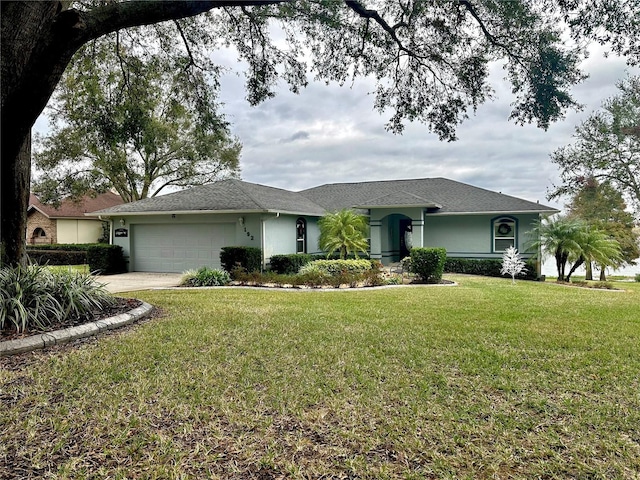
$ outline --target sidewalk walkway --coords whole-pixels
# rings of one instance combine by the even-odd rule
[[[104,284],[106,288],[109,292],[114,293],[162,288],[174,287],[179,285],[182,274],[176,273],[161,273],[139,272],[130,272],[121,274],[98,276],[96,278],[97,282]]]

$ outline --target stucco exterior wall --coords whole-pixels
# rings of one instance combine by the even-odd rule
[[[424,247],[439,247],[446,248],[448,257],[501,258],[503,252],[493,252],[493,237],[492,220],[498,217],[494,214],[487,215],[442,216],[425,214],[424,241]],[[538,214],[524,214],[522,215],[505,215],[516,219],[517,224],[516,241],[516,247],[523,257],[528,257],[533,253],[527,251],[532,238],[530,233],[535,221],[538,220]]]
[[[307,254],[319,254],[323,253],[319,247],[318,242],[319,242],[320,230],[318,224],[319,218],[313,217],[304,217],[307,222]]]
[[[71,244],[96,243],[102,235],[102,224],[101,220],[57,219],[57,243],[66,244]]]
[[[269,216],[263,216],[264,232],[264,237],[263,254],[265,258],[265,262],[268,263],[271,256],[279,254],[290,254],[296,252],[296,223],[298,216],[286,215],[281,215],[277,218],[275,215]]]

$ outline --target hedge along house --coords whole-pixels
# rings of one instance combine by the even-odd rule
[[[131,271],[180,272],[205,265],[220,267],[219,250],[226,246],[252,246],[262,248],[265,266],[273,254],[319,253],[317,242],[319,235],[317,220],[325,213],[351,207],[368,216],[370,225],[370,256],[387,264],[399,261],[407,255],[411,247],[444,247],[449,257],[468,258],[500,258],[508,246],[516,246],[526,259],[532,253],[526,253],[534,224],[543,215],[558,213],[556,209],[518,198],[442,178],[421,179],[330,184],[296,192],[231,179],[167,195],[121,205],[89,214],[111,220],[114,225],[113,243],[121,245],[129,258]]]

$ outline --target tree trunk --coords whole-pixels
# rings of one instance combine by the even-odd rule
[[[593,280],[593,275],[592,262],[590,261],[585,263],[585,268],[586,272],[585,276],[585,280]]]
[[[38,46],[38,39],[44,29],[49,29],[49,24],[44,20],[56,14],[60,5],[55,2],[2,2],[1,7],[2,62],[1,71],[2,78],[1,95],[2,101],[1,124],[0,193],[0,241],[2,245],[1,265],[15,266],[26,262],[26,211],[28,206],[30,183],[31,157],[31,127],[39,113],[35,114],[34,100],[38,97],[38,92],[25,90],[25,84],[31,87],[39,80],[30,63]]]
[[[0,220],[0,260],[9,265],[17,265],[24,261],[26,234],[25,228],[30,184],[30,166],[31,128],[45,107],[69,62],[77,50],[88,41],[123,28],[154,23],[196,15],[216,7],[271,3],[275,2],[258,0],[245,2],[237,0],[209,1],[184,1],[107,2],[88,11],[65,10],[70,2],[48,1],[0,1],[1,41],[1,95]]]
[[[569,272],[566,277],[566,281],[569,282],[572,275],[584,262],[584,259],[581,255],[571,268]]]
[[[561,255],[560,251],[556,250],[555,254],[555,258],[558,277],[557,280],[559,282],[563,281],[564,271],[562,263]]]
[[[600,281],[606,281],[606,266],[604,265],[600,265]]]
[[[15,162],[3,162],[0,166],[0,222],[0,239],[2,246],[2,258],[0,265],[8,266],[26,265],[26,229],[27,219],[26,214],[28,206],[30,188],[31,158],[31,140],[29,135],[25,140]]]

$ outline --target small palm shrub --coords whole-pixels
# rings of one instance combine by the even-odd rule
[[[203,266],[197,270],[190,270],[184,273],[181,280],[181,285],[190,287],[213,286],[223,286],[228,284],[231,280],[229,273],[225,271],[217,269],[213,269],[207,266]]]
[[[4,268],[0,269],[0,329],[14,329],[19,332],[42,329],[52,324],[69,318],[87,316],[93,312],[114,304],[116,300],[101,284],[97,283],[91,275],[86,273],[66,271],[52,272],[46,267],[34,265],[26,267]]]
[[[363,215],[357,214],[354,210],[348,209],[344,209],[333,213],[329,213],[319,219],[318,224],[320,231],[320,235],[318,241],[318,246],[330,256],[337,251],[341,259],[346,259],[349,254],[353,253],[357,259],[359,251],[366,255],[369,248],[369,245],[367,240],[369,227],[367,218]]]

